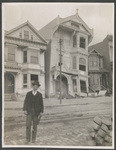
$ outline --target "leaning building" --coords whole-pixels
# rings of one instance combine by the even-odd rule
[[[40,34],[44,37],[48,44],[47,49],[45,53],[45,82],[46,86],[45,87],[45,91],[46,97],[53,97],[59,95],[60,89],[60,64],[62,69],[61,76],[61,86],[62,96],[66,98],[68,95],[75,96],[87,96],[88,90],[88,46],[92,39],[93,35],[93,30],[89,28],[85,22],[81,19],[77,12],[76,14],[65,18],[60,18],[59,16],[53,20],[41,29],[39,31]],[[61,61],[60,63],[60,59],[61,57]]]

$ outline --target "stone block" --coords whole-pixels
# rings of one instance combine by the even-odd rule
[[[104,139],[106,142],[111,143],[112,141],[112,137],[111,137],[107,135],[106,135]]]
[[[89,133],[90,132],[94,132],[94,130],[92,126],[91,125],[87,127]]]
[[[106,118],[103,117],[102,119],[102,123],[109,127],[112,125],[111,117],[110,119]]]
[[[88,142],[88,146],[96,146],[96,142],[93,140],[89,140]]]
[[[102,146],[112,146],[112,143],[111,143],[104,141],[102,144]]]
[[[102,137],[100,137],[97,133],[95,136],[95,141],[97,144],[98,145],[102,145],[103,141],[104,141]]]
[[[101,137],[104,138],[106,136],[106,132],[101,129],[98,129],[100,130],[96,133]]]
[[[104,124],[102,124],[101,127],[101,129],[105,131],[106,133],[108,131],[108,127]]]
[[[102,123],[101,117],[100,119],[97,115],[93,120],[95,120],[93,121],[99,125],[103,124]]]
[[[112,137],[112,132],[113,131],[109,130],[105,133],[109,136]]]
[[[91,132],[88,134],[93,138],[94,138],[96,133],[95,132],[95,131]]]
[[[95,131],[98,131],[100,127],[100,125],[99,125],[94,122],[91,124],[91,125]]]

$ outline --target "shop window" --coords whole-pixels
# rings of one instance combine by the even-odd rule
[[[85,49],[86,45],[86,41],[85,38],[81,37],[80,38],[80,47],[84,49]]]
[[[27,51],[24,51],[23,54],[23,62],[26,63],[27,61]]]
[[[86,60],[84,58],[80,58],[79,61],[79,70],[84,71],[86,71]]]
[[[75,79],[73,79],[73,92],[77,92],[77,80]]]
[[[8,47],[8,60],[11,61],[15,61],[15,48],[13,47]]]
[[[87,91],[86,86],[86,82],[81,80],[80,79],[80,84],[81,92],[86,93]]]
[[[76,56],[73,56],[72,59],[72,67],[73,69],[77,69]]]
[[[24,39],[29,40],[29,31],[24,31]]]
[[[24,74],[23,77],[23,87],[26,88],[27,88],[27,74]]]
[[[38,75],[32,74],[31,74],[30,78],[31,76],[31,85],[34,81],[38,81]]]
[[[77,45],[77,35],[74,35],[73,38],[73,47],[76,47]]]

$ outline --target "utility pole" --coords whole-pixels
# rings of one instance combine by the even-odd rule
[[[62,80],[61,81],[62,77],[61,73],[62,71],[62,61],[61,56],[62,58],[61,53],[61,48],[63,40],[61,39],[59,40],[60,48],[60,64],[59,62],[60,70],[60,105],[62,102],[62,87],[61,82]]]

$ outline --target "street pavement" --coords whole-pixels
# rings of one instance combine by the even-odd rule
[[[112,97],[98,97],[94,98],[88,97],[87,98],[73,99],[63,99],[61,105],[59,99],[44,99],[44,113],[38,126],[38,130],[37,139],[36,143],[32,144],[33,143],[29,143],[30,146],[66,146],[90,146],[88,142],[89,140],[88,126],[92,123],[94,117],[97,116],[103,116],[108,117],[112,116],[113,101]],[[4,104],[4,144],[9,146],[10,145],[25,145],[25,121],[26,117],[24,114],[22,109],[23,107],[24,98],[23,97],[16,101],[5,101]]]

